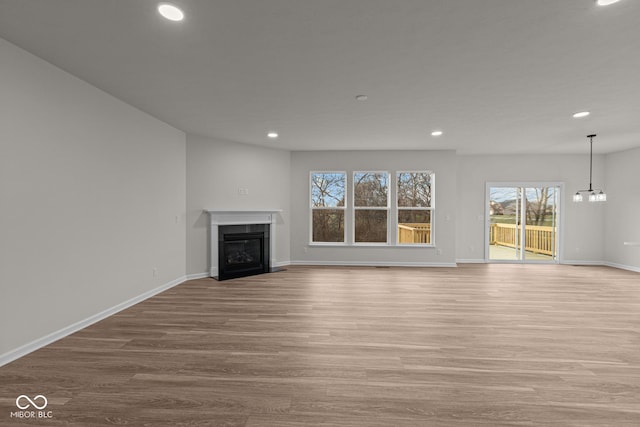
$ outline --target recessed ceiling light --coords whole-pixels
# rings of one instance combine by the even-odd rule
[[[435,137],[437,137],[443,135],[443,131],[437,130],[432,132],[431,131],[431,135]]]
[[[275,139],[279,137],[278,133],[274,132],[270,132],[267,134],[268,138],[273,139]]]
[[[576,118],[581,118],[586,117],[590,115],[590,112],[586,111],[581,111],[583,112],[578,112],[573,114],[573,117]]]
[[[358,95],[354,98],[358,101],[364,101],[368,99],[368,96],[363,94],[359,95]]]
[[[182,21],[184,18],[184,14],[181,9],[171,4],[167,3],[162,3],[158,5],[158,12],[165,18],[172,21]]]
[[[597,0],[597,4],[600,6],[605,6],[613,4],[618,2],[620,0]]]

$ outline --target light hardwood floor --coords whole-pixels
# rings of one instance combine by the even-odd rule
[[[371,268],[289,267],[287,271],[222,282],[206,279],[187,282],[5,366],[0,369],[0,425],[74,425],[304,427],[308,426],[640,426],[640,274],[611,268],[546,265],[462,265],[457,268]],[[11,420],[9,416],[20,394],[47,396],[53,418],[45,420]]]

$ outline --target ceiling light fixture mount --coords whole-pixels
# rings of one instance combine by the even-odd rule
[[[358,101],[364,101],[368,100],[368,96],[363,94],[359,94],[361,95],[356,95],[355,98]]]
[[[172,4],[168,3],[160,3],[157,8],[158,11],[165,19],[177,22],[184,20],[184,14],[182,10],[176,6]]]
[[[593,138],[596,137],[596,134],[586,135],[590,140],[590,167],[589,190],[580,190],[576,192],[573,196],[573,202],[582,202],[584,199],[582,193],[588,193],[588,198],[589,202],[604,202],[607,200],[606,195],[603,191],[599,189],[595,190],[592,187],[592,179],[593,147]]]

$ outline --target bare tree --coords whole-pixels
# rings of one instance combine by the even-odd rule
[[[526,209],[527,224],[532,225],[544,225],[547,216],[553,208],[549,206],[549,200],[553,195],[549,187],[543,187],[541,188],[534,188],[536,197],[535,200],[527,200]]]
[[[431,175],[423,172],[405,172],[398,175],[398,206],[405,207],[431,207]]]
[[[367,172],[354,174],[354,207],[356,208],[354,216],[355,238],[355,242],[386,242],[387,238],[387,217],[388,213],[386,209],[357,209],[360,208],[388,208],[388,185],[389,177],[388,173]]]
[[[313,241],[320,242],[340,242],[344,241],[344,210],[340,208],[345,207],[345,184],[346,178],[344,173],[319,173],[312,175],[312,207],[321,209],[313,209],[312,216],[312,225]]]
[[[385,173],[361,173],[354,176],[354,206],[359,207],[371,206],[378,207],[386,207],[388,204],[388,175]]]
[[[345,200],[345,178],[344,174],[336,173],[327,173],[323,174],[313,174],[312,179],[312,207],[329,207],[344,206]]]

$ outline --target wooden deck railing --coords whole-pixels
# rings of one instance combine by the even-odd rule
[[[525,228],[525,250],[535,253],[550,255],[554,255],[555,249],[555,228],[547,226],[537,226],[527,225]],[[491,224],[490,231],[490,244],[495,245],[511,247],[516,247],[516,243],[519,242],[521,226],[517,225],[517,232],[515,224]]]
[[[410,243],[427,244],[431,243],[431,235],[430,224],[420,223],[403,223],[398,225],[398,239],[399,243]]]

